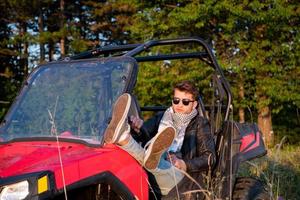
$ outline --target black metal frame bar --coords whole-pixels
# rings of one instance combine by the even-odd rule
[[[172,60],[176,59],[193,58],[200,58],[204,60],[205,58],[209,58],[208,57],[207,53],[203,52],[196,52],[194,53],[184,53],[168,55],[165,54],[165,55],[146,56],[134,57],[138,62],[158,61],[159,60]],[[209,63],[207,64],[211,65],[211,63]]]
[[[68,60],[68,59],[72,60],[83,59],[89,58],[101,55],[101,54],[106,55],[108,55],[112,53],[128,51],[129,50],[131,50],[141,45],[142,44],[130,44],[126,45],[110,46],[106,46],[100,47],[96,49],[84,52],[70,57],[65,58]]]

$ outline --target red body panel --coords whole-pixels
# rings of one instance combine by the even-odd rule
[[[256,135],[254,132],[250,134],[243,137],[241,140],[240,152],[243,152],[244,153],[249,151],[259,146],[260,144],[259,132],[256,132]]]
[[[147,177],[146,173],[140,165],[127,153],[121,149],[113,145],[107,145],[101,148],[89,147],[83,144],[60,142],[59,147],[61,154],[66,186],[86,178],[91,177],[105,171],[109,171],[121,180],[131,191],[135,195],[140,199],[148,199],[148,190]],[[35,142],[15,142],[13,143],[0,145],[0,177],[4,178],[23,174],[48,170],[54,172],[56,185],[57,189],[63,189],[63,184],[62,173],[58,150],[57,143],[55,142],[37,141]]]

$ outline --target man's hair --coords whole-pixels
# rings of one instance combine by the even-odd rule
[[[199,92],[195,85],[190,81],[186,80],[179,82],[173,87],[173,95],[175,91],[175,89],[179,89],[178,90],[183,92],[187,92],[193,95],[194,100],[198,100],[199,96]]]

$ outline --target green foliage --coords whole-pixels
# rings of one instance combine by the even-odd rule
[[[181,59],[183,60],[160,61],[152,62],[140,63],[137,84],[134,92],[138,98],[141,105],[171,105],[171,100],[172,92],[173,85],[182,80],[190,80],[194,82],[196,86],[200,89],[201,93],[208,102],[210,102],[211,92],[209,85],[211,81],[211,75],[212,69],[201,61],[193,59]],[[166,53],[174,50],[167,47],[166,49],[159,49],[159,53]]]
[[[130,27],[133,37],[142,40],[161,38],[171,38],[197,35],[209,41],[213,41],[213,44],[217,51],[220,62],[228,72],[227,74],[232,86],[235,107],[250,108],[254,113],[267,106],[271,108],[274,114],[279,113],[283,108],[282,104],[299,105],[300,94],[299,89],[299,75],[300,71],[299,64],[299,38],[300,33],[299,26],[295,25],[299,22],[299,2],[295,1],[231,1],[225,0],[223,1],[192,1],[176,3],[172,3],[169,1],[162,1],[159,3],[145,3],[139,5],[140,12],[136,16],[134,26]],[[238,98],[241,85],[244,89],[244,98]]]
[[[0,69],[0,120],[2,120],[4,115],[7,111],[17,92],[20,85],[20,78],[17,73],[18,73],[18,61],[15,60],[17,55],[13,48],[9,44],[10,39],[12,32],[5,19],[8,15],[9,11],[4,7],[6,6],[3,1],[0,4],[1,13],[0,11],[0,64],[1,62]]]
[[[114,43],[121,44],[125,43],[131,39],[127,31],[127,26],[131,26],[133,22],[132,20],[132,16],[136,11],[136,0],[108,1],[102,1],[102,2],[90,0],[84,3],[84,4],[90,8],[90,11],[88,20],[90,21],[90,30],[93,34],[97,36],[98,44],[100,40],[100,45],[105,45],[109,43]]]

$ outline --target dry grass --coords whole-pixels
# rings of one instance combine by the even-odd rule
[[[265,182],[271,192],[274,199],[295,200],[300,199],[300,146],[288,146],[284,145],[282,140],[280,144],[276,145],[273,149],[269,149],[267,156],[245,163],[241,167],[239,174],[242,176],[248,176],[257,177],[264,182]]]

